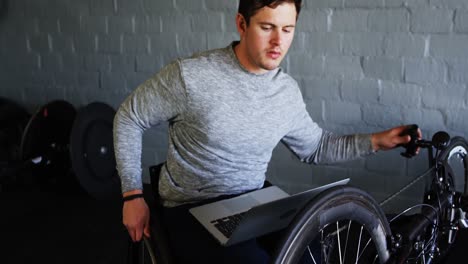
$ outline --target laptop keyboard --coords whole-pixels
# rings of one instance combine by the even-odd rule
[[[242,213],[237,214],[226,217],[225,217],[211,221],[218,230],[224,235],[228,238],[231,236],[237,226],[238,226],[246,212],[242,212]]]

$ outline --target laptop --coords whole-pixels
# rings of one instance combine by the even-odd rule
[[[192,215],[207,229],[222,246],[229,246],[250,239],[272,232],[282,229],[288,226],[298,212],[314,197],[321,192],[327,189],[335,186],[347,184],[349,182],[349,178],[341,180],[292,195],[288,194],[276,186],[271,186],[228,199],[223,200],[195,207],[189,210]]]

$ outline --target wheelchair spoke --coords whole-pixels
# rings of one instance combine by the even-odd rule
[[[307,248],[310,256],[314,264],[318,264],[317,263],[310,249],[310,246],[307,247]]]
[[[350,231],[351,227],[352,220],[350,220],[348,224],[347,231],[346,239],[345,243],[344,254],[343,258],[346,259],[346,254],[348,242],[349,236]]]
[[[342,256],[341,252],[341,248],[340,233],[339,223],[337,220],[336,225],[337,230],[338,246],[338,251],[340,262],[340,264],[343,264]]]
[[[361,242],[363,227],[362,225],[361,227],[359,237],[357,249],[356,258],[355,264],[357,264],[359,259],[360,254],[359,253],[360,246]]]

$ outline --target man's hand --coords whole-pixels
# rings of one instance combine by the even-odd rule
[[[123,209],[123,223],[126,227],[133,242],[141,241],[143,235],[150,237],[149,219],[150,219],[149,209],[144,199],[142,198],[137,198],[132,200],[124,202]],[[123,196],[125,197],[133,194],[142,193],[142,190],[136,190],[134,191],[126,192]]]
[[[403,135],[404,131],[409,127],[405,125],[406,126],[401,126],[397,127],[384,131],[372,134],[371,137],[372,147],[374,151],[384,150],[388,150],[397,147],[402,144],[406,144],[406,143],[410,142],[411,138],[409,135]],[[421,131],[418,127],[418,139],[421,139],[422,135]],[[417,152],[420,150],[418,148]]]

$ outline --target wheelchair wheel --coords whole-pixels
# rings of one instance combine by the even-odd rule
[[[441,210],[440,221],[437,234],[436,244],[438,251],[438,255],[435,259],[443,260],[449,251],[455,241],[458,227],[458,221],[459,213],[458,208],[462,208],[466,212],[468,209],[468,188],[467,184],[468,170],[468,144],[464,138],[460,137],[454,137],[450,142],[450,143],[441,153],[437,160],[443,164],[442,169],[443,180],[445,180],[445,185],[442,190],[443,193],[439,193],[439,196],[449,195],[450,198]],[[435,179],[435,181],[441,181],[441,179]],[[437,188],[433,187],[431,188],[434,190]],[[434,184],[440,184],[439,182]]]
[[[382,210],[371,196],[362,190],[348,186],[338,186],[324,191],[311,201],[295,218],[286,231],[285,235],[279,246],[273,259],[275,263],[315,263],[385,263],[389,258],[389,252],[386,239],[392,235],[389,224]]]
[[[447,180],[451,182],[452,191],[454,191],[464,196],[468,196],[468,187],[467,183],[468,171],[468,160],[467,156],[468,152],[468,144],[464,138],[460,137],[454,137],[450,142],[447,148],[442,151],[439,157],[439,160],[442,161],[445,166],[446,170]]]

